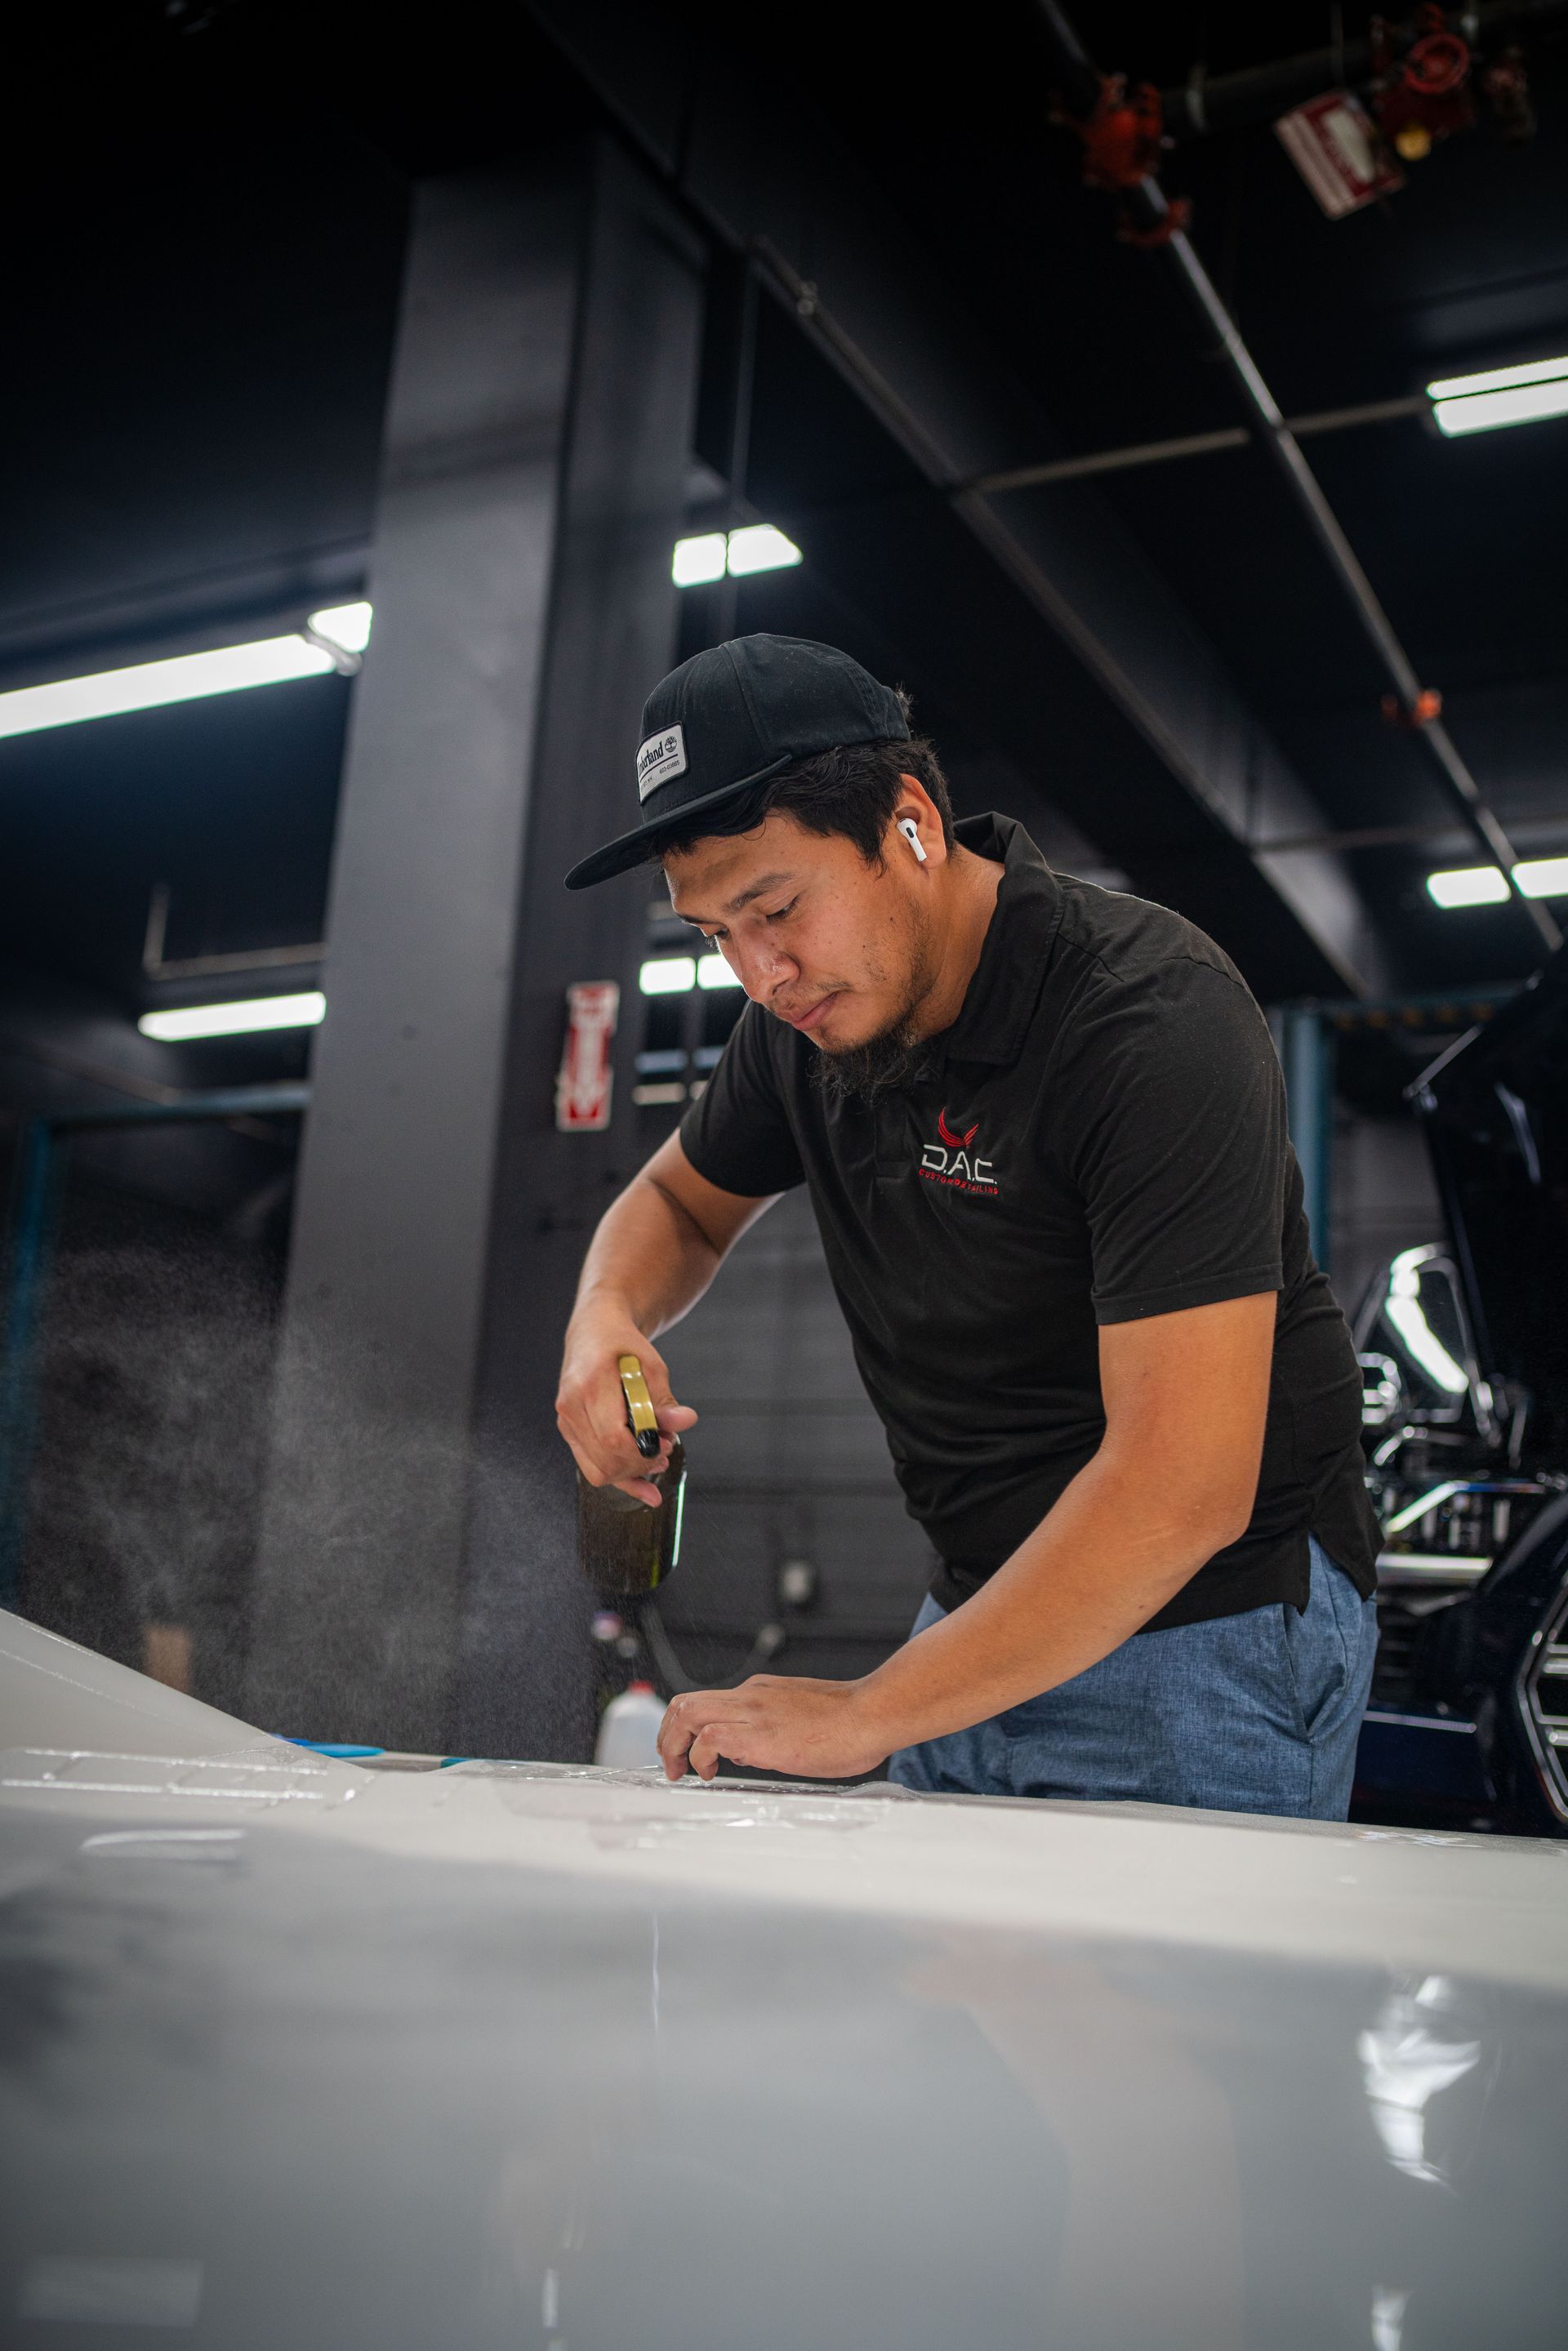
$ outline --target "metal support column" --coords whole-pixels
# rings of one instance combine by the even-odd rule
[[[702,256],[669,200],[608,141],[593,141],[503,172],[429,183],[416,198],[386,428],[382,490],[371,574],[376,632],[357,691],[329,900],[325,993],[295,1227],[246,1699],[253,1719],[302,1735],[446,1751],[454,1744],[458,1684],[506,1695],[478,1708],[492,1752],[581,1752],[590,1724],[585,1629],[569,1584],[570,1467],[549,1409],[570,1281],[597,1208],[631,1172],[629,1022],[618,1048],[618,1115],[608,1134],[556,1134],[551,1095],[569,980],[634,980],[645,876],[573,900],[559,886],[571,858],[631,820],[631,764],[643,696],[669,662],[675,624],[669,551],[679,528],[700,328]]]

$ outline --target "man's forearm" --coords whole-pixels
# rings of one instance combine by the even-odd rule
[[[678,1322],[705,1293],[718,1269],[721,1255],[687,1211],[657,1181],[640,1174],[605,1213],[591,1243],[580,1280],[576,1311],[580,1313],[601,1301],[622,1307],[632,1323],[651,1339]]]
[[[603,1216],[589,1249],[566,1338],[556,1402],[557,1423],[590,1485],[616,1484],[639,1501],[656,1505],[658,1468],[633,1445],[616,1364],[632,1353],[640,1361],[659,1424],[661,1468],[698,1416],[676,1399],[656,1339],[703,1296],[732,1241],[769,1205],[766,1198],[742,1198],[710,1184],[691,1166],[675,1137],[670,1137]]]
[[[1030,1536],[977,1595],[862,1679],[848,1683],[760,1675],[727,1690],[685,1692],[671,1704],[660,1738],[662,1762],[672,1779],[689,1768],[710,1778],[723,1758],[768,1771],[828,1777],[868,1771],[894,1750],[970,1728],[1085,1672],[1142,1628],[1214,1554],[1242,1537],[1252,1515],[1261,1459],[1277,1306],[1271,1290],[1104,1327],[1100,1336],[1101,1380],[1107,1427],[1100,1448]]]
[[[1185,1497],[1150,1479],[1142,1466],[1103,1451],[1074,1478],[1046,1518],[996,1574],[959,1611],[903,1648],[859,1686],[863,1706],[892,1749],[970,1727],[1083,1673],[1139,1630],[1239,1529],[1203,1497]]]

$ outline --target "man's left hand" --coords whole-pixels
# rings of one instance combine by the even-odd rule
[[[704,1780],[713,1780],[722,1760],[785,1775],[840,1779],[868,1773],[883,1761],[894,1743],[870,1723],[862,1684],[791,1677],[755,1676],[736,1688],[689,1692],[674,1699],[666,1711],[658,1743],[666,1777],[677,1782],[689,1768]]]

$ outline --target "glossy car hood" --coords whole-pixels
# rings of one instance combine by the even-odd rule
[[[662,1782],[658,1775],[521,1763],[382,1773],[293,1750],[0,1619],[0,1721],[28,1725],[0,1767],[0,1960],[11,1995],[0,2054],[0,2336],[10,2343],[176,2339],[204,2351],[331,2345],[387,2351],[1451,2351],[1555,2340],[1562,2315],[1563,2070],[1568,2034],[1568,1845],[1114,1806],[916,1798],[892,1790]]]
[[[1485,1374],[1522,1384],[1536,1399],[1529,1439],[1533,1454],[1568,1459],[1568,949],[1563,949],[1488,1023],[1457,1042],[1410,1090],[1425,1130]]]

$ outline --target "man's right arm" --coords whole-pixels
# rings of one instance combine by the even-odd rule
[[[592,1485],[617,1484],[651,1504],[661,1499],[632,1440],[617,1370],[617,1357],[631,1353],[640,1359],[664,1436],[660,1460],[667,1459],[672,1439],[695,1423],[696,1413],[674,1402],[666,1366],[653,1342],[680,1320],[705,1292],[731,1245],[772,1202],[727,1192],[701,1176],[686,1157],[677,1134],[670,1136],[604,1215],[587,1254],[567,1335],[557,1406],[558,1424],[587,1480]]]

